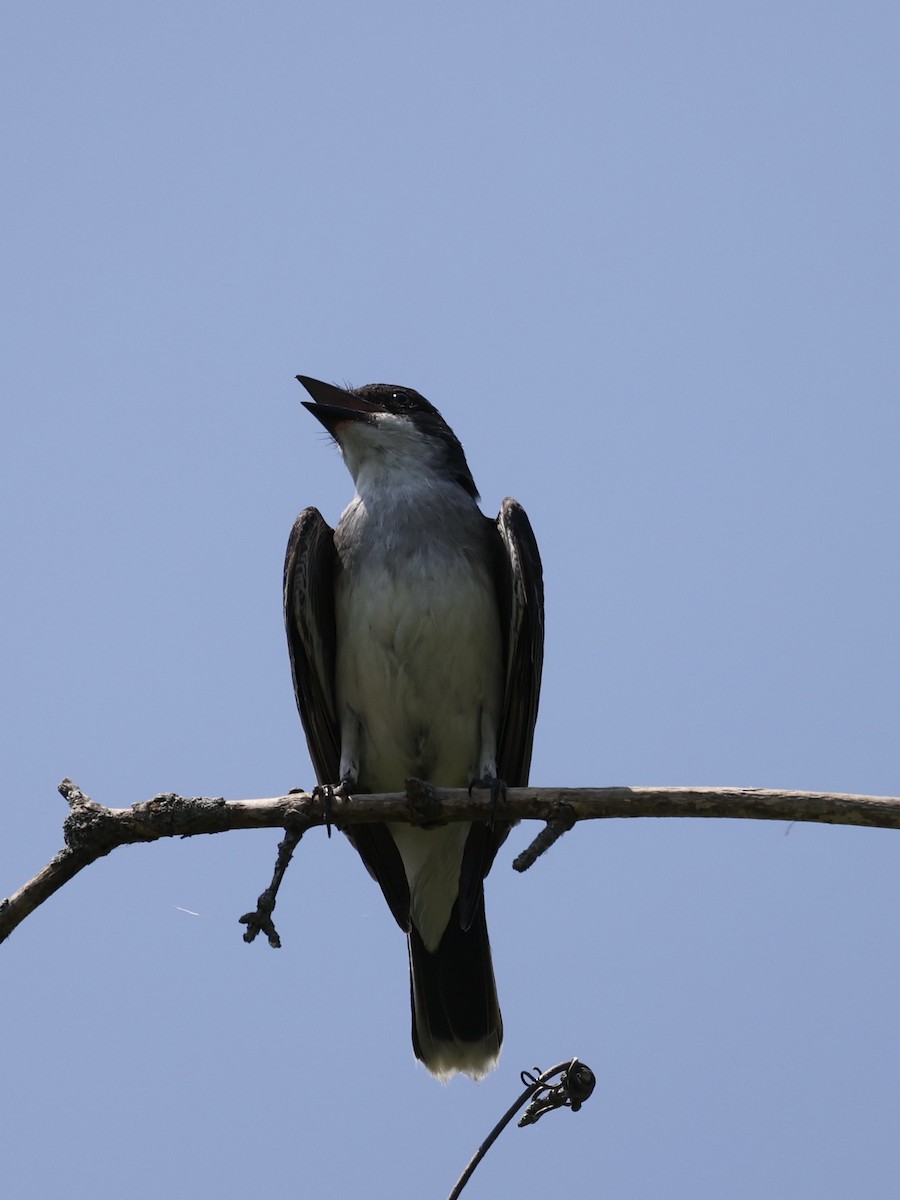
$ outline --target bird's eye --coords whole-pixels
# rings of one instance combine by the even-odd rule
[[[408,393],[404,391],[394,391],[392,394],[392,401],[400,408],[408,407],[410,403],[410,399]]]

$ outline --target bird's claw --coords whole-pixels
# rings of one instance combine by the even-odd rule
[[[346,776],[337,785],[327,784],[319,784],[314,787],[312,793],[313,797],[321,801],[327,836],[331,838],[331,829],[334,822],[333,815],[335,797],[345,802],[351,800],[350,786],[352,781]]]
[[[472,780],[467,791],[471,797],[473,788],[486,789],[490,792],[489,828],[493,829],[495,823],[496,811],[498,802],[501,797],[505,799],[507,791],[507,784],[504,780],[492,775],[487,775]]]

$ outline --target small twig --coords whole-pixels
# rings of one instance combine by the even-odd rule
[[[457,1200],[472,1174],[505,1127],[528,1100],[532,1101],[525,1115],[519,1120],[519,1128],[534,1123],[545,1113],[560,1107],[569,1107],[576,1113],[593,1091],[596,1082],[594,1074],[586,1065],[574,1058],[542,1073],[522,1072],[521,1079],[526,1085],[525,1090],[503,1115],[481,1144],[455,1185],[448,1200]],[[549,1082],[557,1073],[562,1077],[554,1086]]]
[[[265,933],[270,947],[281,948],[281,941],[273,922],[272,915],[276,903],[277,893],[293,854],[303,835],[304,829],[287,830],[284,840],[279,843],[276,863],[271,883],[259,897],[255,912],[245,914],[239,918],[239,922],[247,926],[243,938],[245,942],[252,943],[260,932]]]

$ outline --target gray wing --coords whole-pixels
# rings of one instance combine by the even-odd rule
[[[513,498],[504,499],[495,525],[486,518],[494,559],[494,573],[504,645],[505,683],[497,750],[497,776],[510,786],[525,786],[528,780],[542,673],[544,636],[544,599],[542,567],[536,540],[524,509]],[[497,820],[493,824],[474,822],[467,839],[461,868],[459,914],[463,929],[469,929],[482,902],[482,883],[511,826]]]
[[[528,783],[534,732],[537,717],[543,660],[544,632],[544,592],[541,560],[532,528],[524,509],[514,499],[508,498],[502,502],[497,524],[503,551],[499,563],[498,586],[502,623],[505,628],[506,650],[506,681],[498,748],[498,775],[511,786],[524,786]]]
[[[333,531],[316,508],[304,509],[295,522],[288,543],[284,572],[284,616],[296,699],[317,781],[334,784],[338,781],[340,765],[340,729],[337,717],[334,687],[336,646],[334,608],[334,581],[337,563]]]
[[[316,508],[306,508],[295,521],[288,543],[284,573],[284,615],[296,700],[318,783],[336,785],[339,781],[341,752],[340,731],[335,692],[336,641],[334,587],[338,561],[333,532]],[[358,825],[346,833],[373,877],[377,881],[398,924],[406,931],[409,926],[409,893],[403,864],[389,831],[384,825]]]

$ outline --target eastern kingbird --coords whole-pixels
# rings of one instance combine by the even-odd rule
[[[314,507],[297,517],[288,543],[284,577],[285,620],[297,702],[318,784],[357,794],[402,791],[409,776],[447,787],[486,786],[493,790],[527,784],[543,659],[543,582],[539,553],[528,518],[516,500],[505,499],[495,522],[484,516],[462,446],[436,409],[419,392],[380,383],[350,390],[298,375],[313,401],[302,402],[335,439],[355,483],[356,494],[333,531]],[[408,935],[412,1006],[412,1038],[415,1055],[440,1079],[462,1072],[479,1079],[497,1064],[503,1031],[484,913],[483,881],[510,826],[496,821],[451,824],[425,829],[402,823],[354,825],[347,834],[380,887],[398,924]]]

